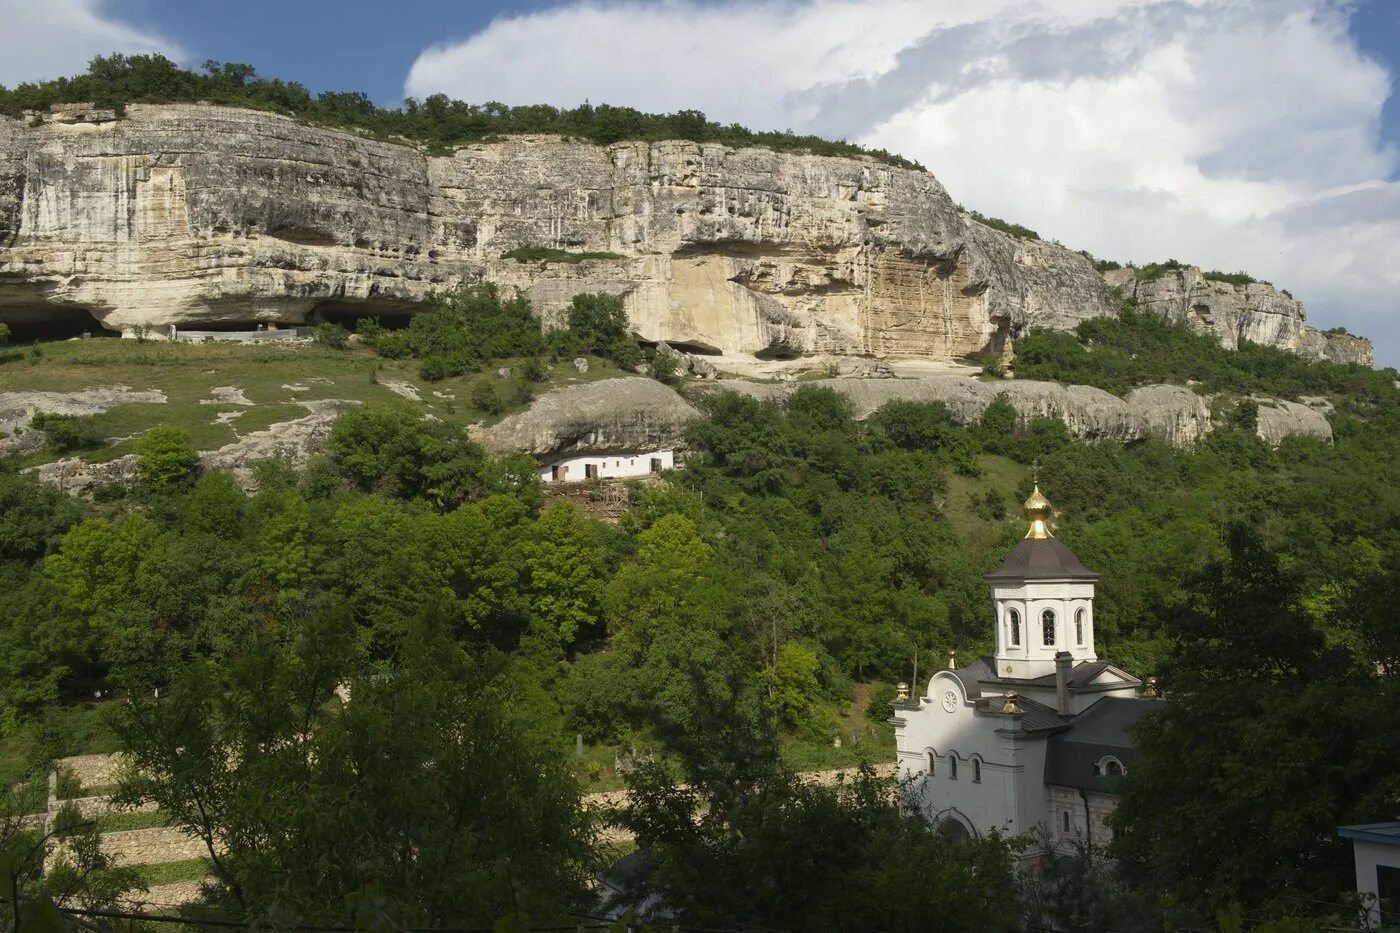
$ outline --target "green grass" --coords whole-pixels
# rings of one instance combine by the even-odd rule
[[[137,867],[137,872],[141,880],[149,887],[183,882],[198,881],[208,877],[211,871],[211,865],[207,858],[190,859],[149,865]]]
[[[502,258],[515,260],[520,263],[540,262],[551,263],[576,264],[586,260],[611,259],[623,259],[620,254],[607,251],[584,251],[574,252],[545,246],[522,246],[502,254]]]
[[[98,820],[100,832],[107,833],[140,830],[169,825],[169,815],[158,810],[156,811],[112,811],[102,815]]]
[[[339,399],[363,402],[400,400],[386,383],[403,383],[418,390],[424,410],[462,427],[474,422],[492,422],[529,404],[511,393],[514,380],[495,376],[500,367],[518,368],[520,360],[495,361],[484,371],[432,382],[420,378],[417,360],[382,360],[365,346],[339,350],[304,344],[282,347],[212,343],[192,344],[105,339],[40,344],[41,356],[28,356],[0,365],[0,392],[27,391],[73,392],[94,387],[124,385],[136,390],[160,390],[168,402],[122,404],[92,417],[95,427],[117,443],[81,454],[85,459],[101,462],[132,452],[135,437],[163,423],[184,427],[197,450],[214,450],[242,436],[308,414],[301,401]],[[568,359],[551,366],[548,381],[529,386],[535,396],[558,386],[595,381],[623,374],[611,362],[590,356],[589,372],[580,374]],[[503,412],[491,416],[468,402],[476,382],[493,382],[508,404]],[[239,387],[255,407],[210,403],[213,387]],[[18,459],[24,468],[57,459],[60,455],[42,450]],[[219,424],[219,414],[241,412],[232,422]]]
[[[975,459],[982,473],[977,477],[969,477],[953,472],[949,475],[947,505],[942,512],[960,538],[971,548],[983,548],[995,545],[1004,533],[1008,521],[1014,522],[1020,515],[1017,489],[1028,477],[1030,469],[1006,457],[991,455],[980,455]],[[974,497],[980,502],[989,490],[1001,493],[1006,505],[1008,518],[1001,520],[983,517],[973,502]]]

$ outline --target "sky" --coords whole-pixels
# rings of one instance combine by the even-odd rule
[[[1375,339],[1378,365],[1400,366],[1400,0],[556,0],[236,0],[0,0],[0,85],[79,72],[94,53],[159,51],[190,67],[210,59],[251,63],[263,74],[301,82],[313,90],[363,90],[382,105],[439,92],[474,102],[577,104],[585,99],[660,111],[696,108],[721,121],[844,138],[897,151],[926,165],[962,205],[1024,225],[1098,257],[1145,262],[1169,258],[1267,279],[1303,300],[1315,327],[1341,326]]]

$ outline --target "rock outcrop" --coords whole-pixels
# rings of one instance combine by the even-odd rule
[[[992,383],[958,376],[876,380],[839,378],[793,383],[760,383],[732,380],[703,387],[703,391],[734,391],[765,400],[782,400],[802,386],[828,386],[850,399],[857,419],[865,419],[891,400],[943,403],[957,424],[976,422],[998,396],[1007,399],[1023,423],[1035,418],[1062,419],[1072,434],[1081,439],[1127,441],[1156,438],[1176,447],[1189,446],[1213,430],[1209,400],[1186,387],[1171,385],[1149,385],[1132,390],[1124,399],[1095,388],[1029,380]],[[1306,405],[1269,398],[1259,398],[1258,435],[1274,447],[1288,436],[1300,434],[1331,440],[1332,430],[1324,414]]]
[[[0,393],[0,457],[29,452],[41,448],[44,441],[43,433],[29,428],[30,421],[37,412],[60,415],[85,416],[99,414],[119,405],[134,403],[164,404],[167,400],[160,390],[134,390],[126,386],[91,387],[77,392],[18,392]]]
[[[1307,325],[1304,304],[1264,281],[1240,285],[1206,278],[1199,268],[1185,266],[1166,270],[1150,278],[1140,277],[1139,269],[1127,268],[1108,271],[1104,276],[1106,282],[1142,308],[1172,321],[1185,322],[1198,331],[1215,335],[1226,348],[1236,349],[1242,341],[1280,347],[1310,359],[1373,366],[1371,341],[1340,332],[1323,332]]]
[[[1332,428],[1323,411],[1302,403],[1259,396],[1254,399],[1258,404],[1258,413],[1256,429],[1258,436],[1271,446],[1277,447],[1286,437],[1293,436],[1315,437],[1330,442],[1333,437]]]
[[[701,415],[673,389],[646,377],[620,377],[556,389],[542,395],[528,408],[476,433],[486,450],[496,454],[526,453],[539,457],[602,451],[629,450],[641,451],[671,449],[682,445],[685,425]]]
[[[807,352],[952,358],[999,350],[1006,336],[1030,326],[1064,329],[1085,318],[1116,313],[1111,294],[1086,257],[1052,243],[1017,239],[971,220],[930,173],[897,168],[870,158],[836,158],[673,141],[600,146],[552,137],[512,137],[440,156],[259,111],[201,105],[131,105],[122,119],[78,110],[40,125],[0,118],[0,319],[19,324],[50,320],[64,309],[87,312],[108,330],[303,322],[322,313],[392,313],[412,310],[430,291],[487,279],[524,292],[549,320],[580,290],[622,294],[636,334],[689,351],[788,354]],[[502,255],[522,245],[605,255],[577,262],[517,262]]]

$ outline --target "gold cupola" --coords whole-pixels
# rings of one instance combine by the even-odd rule
[[[1049,522],[1052,510],[1049,502],[1040,491],[1037,482],[1031,495],[1025,502],[1023,507],[1030,526],[1024,538],[1041,540],[1053,538]]]

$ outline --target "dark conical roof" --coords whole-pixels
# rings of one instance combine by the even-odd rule
[[[1019,542],[999,568],[985,577],[989,580],[1047,579],[1063,580],[1097,580],[1098,574],[1086,568],[1069,548],[1059,540],[1052,538],[1027,538]]]

